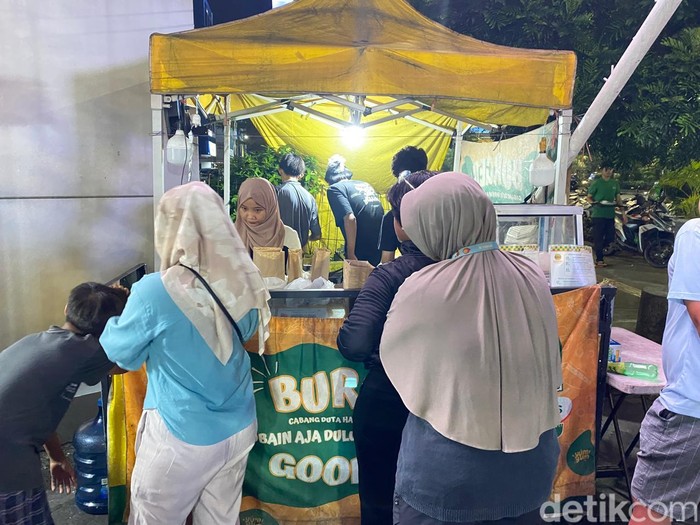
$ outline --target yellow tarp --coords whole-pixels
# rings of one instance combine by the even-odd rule
[[[423,16],[403,0],[298,0],[293,3],[251,18],[206,28],[167,35],[155,34],[151,36],[151,92],[163,94],[259,94],[276,97],[304,93],[410,97],[435,110],[446,111],[460,118],[495,124],[527,126],[544,123],[550,108],[567,108],[571,106],[576,64],[573,52],[510,48],[487,43],[453,32]]]
[[[331,155],[338,153],[345,157],[347,166],[354,174],[354,178],[368,182],[380,193],[384,193],[395,181],[391,171],[391,157],[404,146],[411,145],[423,148],[426,152],[429,160],[429,169],[439,170],[452,140],[452,136],[406,119],[398,119],[379,125],[366,128],[363,143],[355,148],[344,145],[341,130],[308,116],[289,111],[269,115],[251,119],[269,146],[276,148],[288,144],[298,151],[312,155],[318,160],[321,171],[325,171],[326,162]],[[334,104],[320,104],[313,107],[320,112],[338,118],[347,118],[348,109]],[[231,111],[258,106],[261,102],[257,96],[242,96],[234,98]],[[426,120],[449,129],[455,126],[454,120],[431,113]]]

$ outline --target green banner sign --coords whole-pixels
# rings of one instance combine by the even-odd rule
[[[341,513],[333,510],[338,502],[358,494],[359,476],[352,427],[352,413],[365,372],[362,364],[347,361],[321,337],[318,342],[303,342],[287,348],[276,348],[270,353],[268,341],[265,355],[250,354],[258,419],[258,440],[249,457],[244,486],[244,502],[241,520],[243,525],[285,522],[284,517],[292,513],[301,521],[311,508],[316,516],[319,508],[331,519],[335,513],[341,520]],[[311,320],[331,322],[337,335],[336,320]],[[291,320],[290,328],[294,330],[300,320]]]

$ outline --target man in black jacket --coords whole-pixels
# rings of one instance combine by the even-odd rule
[[[370,370],[361,388],[354,410],[353,427],[360,477],[359,487],[362,525],[392,523],[392,509],[395,474],[402,433],[408,413],[401,399],[386,375],[379,359],[379,345],[387,313],[398,289],[411,274],[435,262],[423,254],[410,240],[401,227],[400,205],[403,195],[415,188],[437,172],[420,171],[405,177],[401,177],[386,195],[392,207],[392,216],[397,236],[401,243],[401,257],[389,263],[380,265],[371,273],[359,294],[351,311],[340,330],[336,345],[343,356],[352,361],[362,361]]]

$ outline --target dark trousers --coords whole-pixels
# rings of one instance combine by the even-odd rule
[[[457,522],[445,522],[430,517],[414,509],[400,498],[396,495],[394,503],[394,512],[393,525],[544,525],[545,521],[541,518],[539,509],[514,518],[503,518],[499,520],[487,521]]]
[[[369,371],[359,393],[353,413],[353,428],[359,472],[359,492],[361,508],[361,525],[392,525],[393,499],[397,462],[403,429],[405,425],[408,413],[401,399],[381,367],[376,366]]]
[[[593,239],[596,261],[603,261],[604,257],[603,250],[615,240],[615,222],[614,218],[592,218],[592,227]]]

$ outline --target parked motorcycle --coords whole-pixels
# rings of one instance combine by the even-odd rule
[[[616,235],[615,241],[604,250],[605,255],[610,255],[622,249],[642,253],[647,263],[656,268],[665,268],[672,254],[675,235],[675,225],[673,217],[669,214],[662,202],[652,199],[646,200],[643,195],[639,194],[627,202],[626,212],[619,209],[616,213],[615,223]]]

